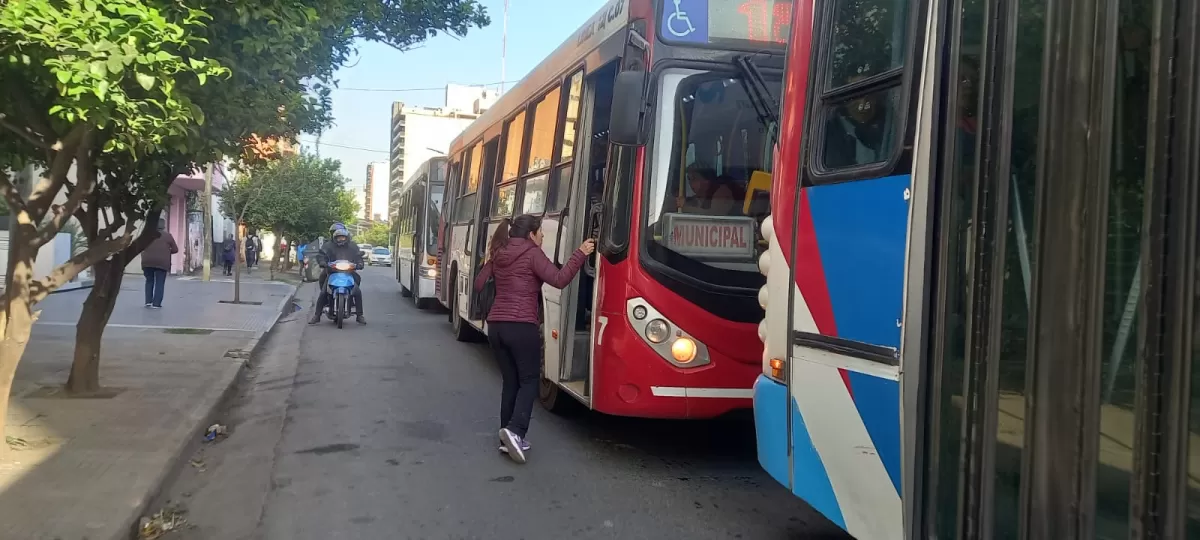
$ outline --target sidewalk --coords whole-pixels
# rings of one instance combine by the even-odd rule
[[[108,399],[67,399],[58,391],[65,382],[72,357],[76,319],[88,290],[55,293],[39,306],[42,312],[16,377],[5,435],[18,444],[11,461],[0,461],[0,539],[123,540],[129,538],[140,517],[156,510],[146,508],[189,447],[199,441],[223,397],[234,385],[248,355],[277,320],[296,289],[291,285],[262,282],[243,282],[241,299],[262,305],[235,305],[218,303],[232,298],[232,284],[168,279],[163,310],[151,310],[143,307],[142,280],[128,276],[104,337],[101,382],[118,393]]]

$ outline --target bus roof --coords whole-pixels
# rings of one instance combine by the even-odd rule
[[[454,155],[463,147],[481,137],[487,129],[516,112],[517,108],[538,96],[553,82],[557,82],[566,72],[581,63],[584,58],[608,39],[626,27],[629,21],[630,3],[648,4],[653,0],[610,0],[579,29],[508,91],[501,95],[497,102],[471,124],[450,143],[450,155]]]

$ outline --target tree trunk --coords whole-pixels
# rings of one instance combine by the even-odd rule
[[[118,253],[109,261],[102,261],[94,266],[95,282],[84,304],[77,326],[73,361],[66,387],[69,393],[85,395],[100,390],[99,367],[103,333],[115,307],[123,279],[126,260],[122,254]]]
[[[28,343],[32,330],[34,319],[31,302],[31,285],[33,281],[33,264],[38,250],[22,247],[21,243],[29,243],[28,235],[19,234],[22,231],[14,231],[17,242],[13,242],[10,254],[8,285],[0,300],[3,311],[0,315],[0,375],[0,426],[7,424],[7,412],[16,371]],[[6,442],[0,445],[0,455],[7,454],[9,448]]]
[[[241,265],[244,260],[244,240],[241,229],[240,222],[235,229],[235,239],[234,284],[234,294],[233,303],[236,304],[240,303],[240,287]]]
[[[282,233],[277,233],[274,257],[270,269],[270,279],[274,281],[277,268],[282,270],[282,262],[283,250],[281,249],[282,243]]]

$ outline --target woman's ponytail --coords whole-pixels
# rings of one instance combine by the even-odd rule
[[[509,231],[510,227],[510,220],[506,218],[501,221],[493,235],[488,246],[488,260],[493,262],[501,250],[506,247],[510,239]]]

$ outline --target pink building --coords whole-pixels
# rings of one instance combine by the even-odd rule
[[[202,170],[192,175],[182,175],[176,178],[168,190],[169,200],[163,211],[162,217],[167,223],[167,230],[174,238],[180,249],[172,258],[172,274],[187,273],[203,265],[203,206],[204,174]],[[223,164],[213,164],[213,188],[214,194],[212,205],[214,231],[212,238],[215,243],[220,243],[226,226],[224,217],[220,213],[218,191],[228,180],[228,172]],[[135,258],[127,267],[127,272],[141,274],[140,258]]]

